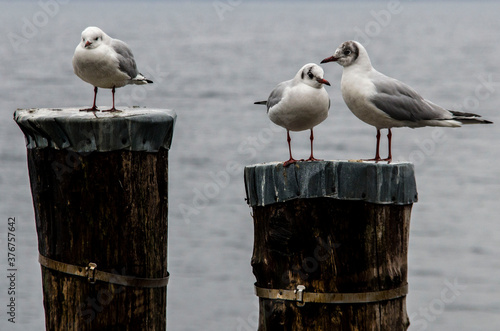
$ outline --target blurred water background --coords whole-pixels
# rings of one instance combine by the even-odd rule
[[[263,107],[253,106],[254,101],[265,99],[277,83],[292,78],[301,66],[330,56],[341,42],[355,38],[364,44],[376,69],[411,85],[425,97],[445,107],[474,112],[499,123],[500,71],[498,59],[500,52],[500,5],[496,2],[339,1],[275,2],[240,1],[116,2],[44,0],[0,2],[0,116],[0,330],[44,330],[44,316],[32,201],[27,170],[25,140],[11,117],[16,108],[45,107],[90,107],[94,90],[74,75],[70,61],[83,29],[91,24],[130,44],[141,72],[156,82],[149,86],[128,86],[117,90],[117,105],[175,109],[178,116],[170,157],[169,264],[171,279],[168,288],[168,329],[174,331],[256,330],[258,312],[250,263],[253,243],[252,218],[244,200],[243,169],[244,165],[287,159],[286,131],[270,123]],[[500,166],[499,125],[469,126],[458,129],[394,129],[393,134],[393,159],[415,163],[420,201],[413,206],[410,240],[408,313],[412,323],[410,330],[497,330],[500,323]],[[329,118],[315,129],[315,157],[327,159],[369,158],[374,156],[375,129],[359,121],[346,107],[340,94],[341,67],[334,63],[323,65],[332,102]],[[15,325],[7,321],[7,218],[16,217],[16,253],[18,272],[16,287],[17,312]],[[308,132],[292,134],[293,154],[300,159],[309,156]],[[111,91],[101,89],[97,100],[101,108],[111,106]],[[240,167],[237,173],[228,168],[234,161]],[[198,193],[206,202],[193,201]],[[387,153],[384,136],[382,154]]]

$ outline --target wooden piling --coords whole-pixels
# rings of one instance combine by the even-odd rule
[[[168,151],[170,147],[176,115],[170,110],[128,108],[119,113],[81,112],[77,109],[36,109],[16,110],[14,118],[26,136],[29,174],[35,213],[42,276],[43,294],[47,330],[166,330],[167,257],[168,201]]]
[[[413,165],[406,163],[379,164],[341,161],[323,161],[319,162],[300,162],[283,169],[282,163],[262,164],[245,167],[245,181],[248,204],[253,208],[254,230],[254,249],[251,263],[256,280],[256,293],[259,297],[259,331],[338,330],[407,330],[409,323],[406,308],[407,278],[407,258],[411,207],[417,198]]]

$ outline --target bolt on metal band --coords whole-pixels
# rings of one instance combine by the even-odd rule
[[[271,289],[262,288],[255,285],[255,292],[258,297],[266,299],[279,300],[287,300],[297,302],[297,306],[301,307],[305,305],[305,303],[318,303],[341,304],[366,303],[383,301],[395,299],[408,295],[408,285],[407,283],[398,288],[387,290],[371,292],[353,293],[323,293],[307,292],[305,291],[306,287],[302,285],[298,285],[295,290]]]
[[[110,283],[119,285],[128,286],[148,288],[155,288],[167,286],[169,279],[169,274],[167,271],[167,276],[163,278],[142,278],[138,277],[121,275],[98,270],[96,263],[91,262],[85,267],[77,266],[53,260],[39,254],[39,258],[38,260],[41,265],[49,269],[76,276],[86,278],[90,284],[94,284],[98,281]]]

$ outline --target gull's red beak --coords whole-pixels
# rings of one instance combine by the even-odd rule
[[[85,47],[89,47],[87,46],[91,45],[91,43],[92,42],[88,41],[85,43]]]
[[[326,58],[320,62],[321,64],[324,63],[333,62],[338,60],[339,59],[333,56]]]
[[[317,81],[322,84],[324,84],[330,86],[332,85],[326,80],[324,79],[317,78]]]

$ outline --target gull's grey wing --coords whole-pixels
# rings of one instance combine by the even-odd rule
[[[119,65],[119,69],[129,75],[131,80],[139,74],[134,57],[130,49],[127,44],[121,41],[122,40],[113,39],[110,45],[118,54]]]
[[[380,74],[380,75],[373,80],[377,93],[369,99],[375,106],[383,111],[396,120],[417,122],[423,120],[439,120],[450,119],[452,116],[448,111],[422,98],[417,92],[407,85],[395,79]]]
[[[284,95],[285,90],[292,85],[292,80],[291,80],[279,83],[276,87],[271,93],[267,101],[267,109],[268,113],[270,108],[271,108],[280,102]]]

